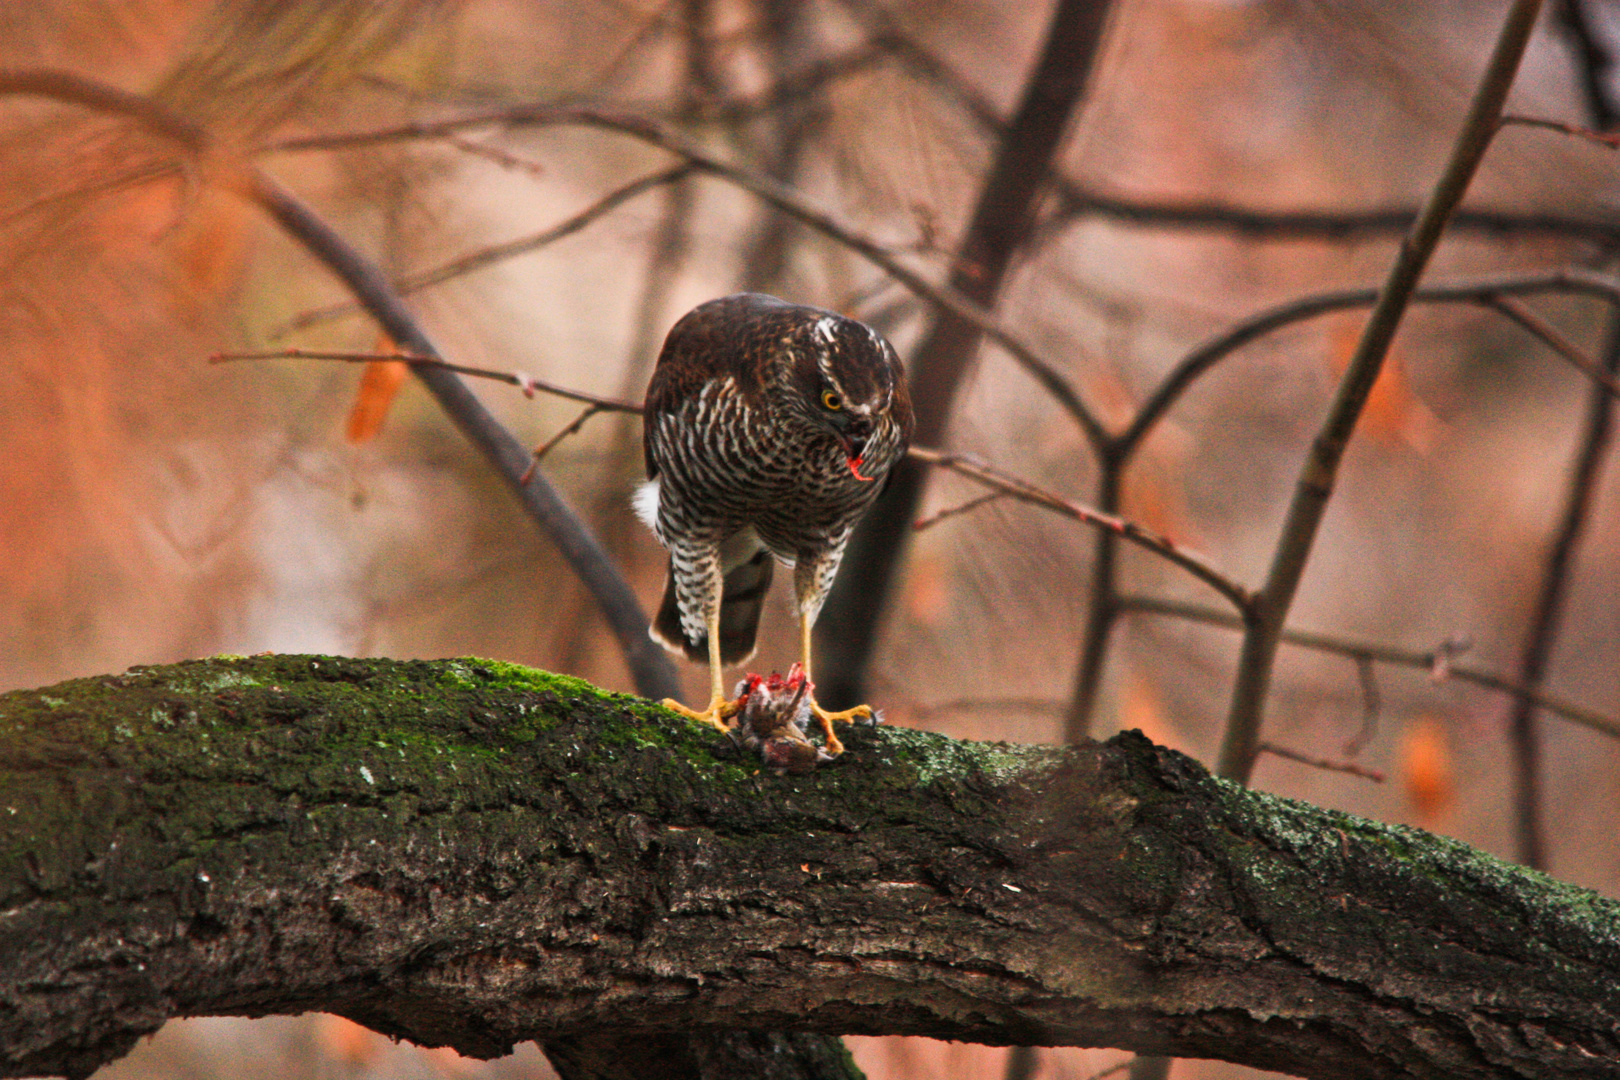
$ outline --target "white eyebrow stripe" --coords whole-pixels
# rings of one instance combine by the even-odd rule
[[[818,369],[825,380],[842,394],[842,389],[832,372],[832,358],[830,353],[824,351],[817,355],[817,363]]]
[[[827,315],[817,320],[814,326],[815,333],[825,342],[830,345],[834,342],[836,338],[833,329],[837,323],[837,316]]]

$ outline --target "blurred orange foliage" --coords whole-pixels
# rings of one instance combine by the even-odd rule
[[[929,551],[918,551],[913,557],[904,589],[904,607],[910,617],[925,626],[935,626],[949,613],[951,597],[946,560],[936,553]]]
[[[1391,347],[1378,377],[1374,384],[1357,427],[1358,433],[1385,443],[1401,442],[1419,453],[1427,453],[1435,444],[1441,433],[1441,422],[1412,388],[1405,371],[1404,353],[1398,340]],[[1360,340],[1363,318],[1358,316],[1337,318],[1329,337],[1329,367],[1336,377],[1344,372]]]
[[[1449,737],[1443,724],[1433,716],[1421,716],[1408,726],[1401,737],[1399,760],[1405,795],[1423,825],[1432,826],[1455,802],[1455,786],[1453,760]]]
[[[375,1063],[383,1049],[383,1038],[376,1033],[346,1018],[331,1014],[322,1014],[317,1018],[316,1041],[321,1050],[329,1059],[351,1068],[365,1068]]]
[[[355,444],[367,442],[379,433],[395,398],[408,373],[408,365],[399,361],[373,361],[365,364],[360,385],[348,417],[346,432],[348,441]],[[374,350],[379,353],[399,352],[397,346],[384,334],[380,336]]]

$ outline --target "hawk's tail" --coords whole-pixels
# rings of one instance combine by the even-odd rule
[[[754,655],[758,628],[766,594],[772,579],[774,560],[768,550],[762,549],[725,574],[720,610],[720,640],[722,664],[729,665],[744,663]],[[691,660],[708,661],[708,644],[706,634],[692,641],[684,635],[672,573],[666,577],[666,587],[660,608],[650,628],[652,637],[670,651],[682,653]]]

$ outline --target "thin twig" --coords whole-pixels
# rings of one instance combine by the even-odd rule
[[[1394,262],[1299,475],[1267,578],[1256,605],[1257,618],[1246,629],[1217,767],[1221,776],[1243,782],[1252,768],[1280,634],[1328,506],[1343,455],[1423,271],[1438,244],[1445,224],[1464,194],[1497,129],[1503,105],[1540,12],[1541,0],[1513,0],[1450,157]]]
[[[503,382],[518,388],[528,397],[541,392],[588,404],[597,410],[642,414],[641,404],[592,394],[566,387],[519,372],[512,372],[450,363],[436,356],[402,353],[383,353],[340,351],[323,351],[292,348],[258,352],[223,352],[210,355],[208,363],[280,359],[303,359],[358,363],[389,360],[403,362],[415,367],[432,368],[452,373]]]
[[[1381,291],[1371,286],[1311,294],[1270,307],[1230,327],[1182,357],[1139,409],[1128,428],[1117,438],[1127,450],[1135,446],[1199,376],[1231,352],[1286,326],[1337,311],[1373,306]],[[1449,303],[1488,304],[1496,298],[1545,293],[1571,293],[1596,297],[1620,307],[1620,279],[1596,272],[1572,268],[1544,273],[1506,275],[1421,286],[1411,296],[1413,303]]]
[[[665,124],[642,115],[605,108],[574,105],[522,105],[477,110],[441,120],[416,122],[356,132],[282,140],[263,147],[264,153],[345,149],[409,139],[434,139],[471,128],[575,125],[599,128],[635,138],[680,157],[696,169],[734,185],[862,256],[921,298],[963,320],[1000,347],[1044,387],[1094,441],[1107,437],[1105,428],[1058,368],[1014,335],[999,326],[993,314],[949,286],[936,285],[898,260],[887,247],[847,226],[782,183],[717,158]]]
[[[679,681],[670,660],[646,635],[647,618],[633,590],[586,525],[542,475],[525,485],[518,482],[530,457],[453,372],[418,363],[412,370],[439,402],[449,418],[513,487],[524,507],[553,540],[593,596],[615,635],[640,692],[652,698],[678,694]],[[380,272],[336,231],[270,176],[252,167],[227,163],[223,184],[262,210],[358,296],[391,339],[408,355],[438,356],[437,349]],[[176,140],[194,154],[202,154],[210,147],[206,131],[157,102],[66,71],[0,71],[0,94],[27,94],[65,101],[132,118]]]
[[[1451,640],[1430,651],[1405,650],[1381,644],[1316,633],[1284,629],[1281,642],[1295,647],[1428,672],[1432,678],[1454,679],[1499,692],[1515,700],[1528,702],[1557,717],[1620,740],[1620,721],[1525,683],[1454,661],[1458,648]],[[1242,620],[1228,611],[1201,605],[1138,595],[1121,597],[1119,603],[1122,609],[1160,614],[1241,631]]]
[[[1349,762],[1310,756],[1268,741],[1263,741],[1258,744],[1259,752],[1270,754],[1320,769],[1342,772],[1369,780],[1376,783],[1385,783],[1386,777],[1382,772]]]
[[[791,75],[776,81],[762,94],[749,98],[738,98],[704,103],[694,109],[684,110],[688,119],[710,122],[731,123],[763,117],[820,93],[830,84],[867,70],[885,61],[888,56],[874,43],[865,43],[838,55],[816,61]]]
[[[507,151],[458,136],[452,136],[447,139],[447,143],[463,153],[488,160],[506,169],[521,171],[532,177],[544,176],[546,169],[541,164],[517,156]]]
[[[1104,1080],[1108,1077],[1115,1075],[1129,1068],[1137,1058],[1133,1057],[1116,1063],[1092,1074],[1087,1080]]]
[[[1219,203],[1178,203],[1155,199],[1106,195],[1085,189],[1073,181],[1059,180],[1055,187],[1060,207],[1054,222],[1085,217],[1102,217],[1130,225],[1163,229],[1216,230],[1258,240],[1344,240],[1370,233],[1404,232],[1417,218],[1417,210],[1400,208],[1360,211],[1265,211]],[[1451,224],[1454,228],[1496,235],[1537,234],[1571,237],[1608,247],[1620,242],[1620,224],[1547,213],[1523,213],[1459,208]]]
[[[1153,533],[1132,521],[1077,503],[989,465],[970,455],[942,452],[914,446],[907,452],[911,458],[925,464],[951,470],[1018,500],[1042,507],[1090,525],[1105,529],[1178,565],[1222,594],[1240,611],[1247,611],[1253,599],[1245,587],[1229,579],[1201,558],[1166,537]]]
[[[1526,306],[1506,296],[1494,295],[1485,298],[1480,302],[1515,322],[1543,342],[1559,356],[1583,373],[1604,391],[1613,396],[1620,397],[1620,380],[1597,360],[1575,345],[1557,329]]]
[[[564,439],[577,433],[590,418],[605,410],[599,405],[593,404],[588,406],[568,425],[544,443],[534,449],[529,467],[519,480],[526,484],[544,457]]]
[[[1005,492],[992,491],[959,504],[942,509],[929,516],[914,522],[913,531],[922,532],[952,517],[968,513],[984,505],[1007,497]]]
[[[1504,115],[1500,122],[1502,126],[1522,126],[1551,130],[1604,146],[1610,149],[1620,148],[1620,134],[1604,133],[1569,123],[1552,119],[1515,115]]]
[[[1354,658],[1363,704],[1361,728],[1345,743],[1345,753],[1349,756],[1354,756],[1360,752],[1376,733],[1381,712],[1381,694],[1372,657],[1360,654]]]
[[[691,165],[680,165],[644,176],[618,187],[578,212],[540,232],[476,250],[431,268],[401,277],[393,283],[396,291],[404,295],[439,284],[508,259],[533,252],[580,231],[630,200],[646,192],[678,181],[694,171]],[[360,304],[351,301],[305,312],[292,319],[280,333],[299,330],[360,311]]]

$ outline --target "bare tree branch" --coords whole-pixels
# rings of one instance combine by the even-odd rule
[[[1366,234],[1401,233],[1409,230],[1418,217],[1414,209],[1391,209],[1360,211],[1267,211],[1216,203],[1179,203],[1147,198],[1132,198],[1096,193],[1064,180],[1056,188],[1062,206],[1053,224],[1080,217],[1102,217],[1128,224],[1154,228],[1214,230],[1260,240],[1326,239],[1347,241]],[[1583,240],[1607,249],[1620,245],[1620,223],[1545,213],[1523,213],[1460,208],[1449,225],[1459,230],[1496,235],[1551,235]]]
[[[1569,586],[1570,572],[1578,555],[1605,458],[1613,436],[1614,399],[1595,383],[1589,395],[1580,443],[1571,464],[1562,513],[1550,539],[1533,610],[1525,631],[1518,673],[1521,683],[1538,688],[1547,675]],[[1521,697],[1508,716],[1509,736],[1513,752],[1513,825],[1518,856],[1525,864],[1546,870],[1549,864],[1548,844],[1542,821],[1542,785],[1538,723],[1533,703]],[[1613,83],[1615,58],[1599,26],[1608,16],[1598,16],[1579,0],[1565,0],[1559,6],[1560,22],[1573,35],[1578,63],[1576,72],[1593,122],[1598,128],[1612,129],[1620,119]],[[1611,312],[1605,334],[1603,368],[1611,374],[1620,373],[1620,312]]]
[[[595,599],[615,635],[638,689],[648,696],[666,692],[678,697],[681,686],[669,659],[647,633],[647,619],[637,597],[584,522],[541,473],[528,474],[531,455],[493,418],[455,373],[415,363],[411,369],[436,397],[451,419],[497,469],[555,543]],[[315,214],[263,173],[248,173],[249,195],[361,297],[370,313],[408,354],[438,356],[437,350],[374,265],[365,260]]]
[[[1298,478],[1268,576],[1257,601],[1257,619],[1246,629],[1218,764],[1220,775],[1241,781],[1247,777],[1254,761],[1278,639],[1331,496],[1340,462],[1400,322],[1450,215],[1456,208],[1496,132],[1503,105],[1540,10],[1540,0],[1513,0],[1453,151],[1393,265]]]
[[[193,122],[175,114],[156,100],[68,72],[48,69],[0,69],[0,95],[23,95],[40,97],[79,105],[94,111],[125,116],[136,121],[145,128],[173,139],[189,151],[200,152],[207,147],[209,140],[205,131]]]
[[[474,110],[442,120],[410,122],[364,131],[281,140],[261,148],[264,153],[347,149],[409,139],[437,139],[458,131],[481,127],[588,126],[629,136],[674,154],[698,170],[744,190],[824,236],[829,237],[883,270],[915,295],[969,325],[1007,352],[1094,439],[1106,436],[1104,427],[1056,365],[998,324],[994,316],[953,286],[938,286],[900,261],[886,246],[848,226],[780,182],[718,158],[660,121],[643,115],[603,107],[583,106],[516,105]]]
[[[1340,761],[1307,754],[1267,741],[1262,741],[1259,745],[1259,751],[1326,771],[1338,771],[1377,783],[1384,783],[1386,779],[1384,773],[1350,762]]]
[[[1286,326],[1332,312],[1371,306],[1377,302],[1381,290],[1371,286],[1312,294],[1274,306],[1233,325],[1180,359],[1138,410],[1127,429],[1117,438],[1126,447],[1134,447],[1200,375],[1233,351]],[[1497,298],[1549,293],[1588,295],[1620,307],[1620,277],[1574,268],[1543,273],[1507,275],[1420,286],[1410,296],[1413,303],[1465,303],[1491,306]]]
[[[868,70],[884,61],[886,57],[880,43],[869,42],[853,47],[840,54],[818,60],[774,82],[766,91],[752,98],[736,98],[706,103],[684,114],[684,118],[707,122],[734,123],[770,115],[792,107],[805,98],[817,95],[833,83]]]
[[[993,467],[968,454],[948,453],[913,446],[907,454],[911,459],[959,473],[1012,498],[1048,509],[1087,524],[1103,528],[1179,566],[1223,595],[1241,612],[1248,612],[1253,597],[1246,588],[1226,577],[1204,560],[1168,538],[1156,534],[1127,519],[1091,508],[1045,490]]]
[[[451,137],[446,140],[448,145],[469,156],[478,157],[492,162],[506,169],[522,172],[532,177],[539,177],[544,175],[546,171],[545,167],[536,162],[512,154],[502,149],[461,137]]]
[[[396,361],[415,366],[431,367],[458,374],[503,382],[516,387],[529,397],[540,392],[588,404],[601,411],[621,412],[640,415],[644,407],[639,403],[601,396],[563,386],[525,374],[451,363],[437,357],[411,354],[311,350],[290,348],[270,351],[216,353],[208,358],[210,363],[279,359],[305,359],[357,363],[370,363],[376,361]]]
[[[522,478],[524,482],[532,475],[546,455],[566,438],[578,433],[592,417],[607,410],[593,403],[580,412],[573,421],[532,451],[530,466]]]
[[[1600,145],[1612,150],[1620,147],[1620,135],[1600,132],[1565,122],[1543,118],[1514,115],[1504,115],[1501,119],[1502,126],[1520,126],[1544,129],[1554,131]]]
[[[1612,396],[1620,396],[1620,381],[1598,361],[1576,346],[1552,325],[1523,304],[1499,294],[1484,299],[1482,303],[1515,322],[1543,342],[1558,355],[1591,379],[1595,386]]]
[[[680,165],[636,179],[613,190],[577,213],[538,233],[478,249],[432,268],[401,277],[392,284],[400,296],[434,286],[505,260],[533,252],[580,231],[632,199],[644,193],[679,181],[693,172],[690,165]],[[292,319],[281,333],[299,330],[363,310],[358,302],[347,302],[303,313]]]
[[[697,1076],[686,1040],[708,1031],[905,1034],[1004,1044],[1089,1045],[1221,1059],[1323,1080],[1400,1076],[1464,1080],[1610,1078],[1620,1049],[1620,903],[1495,860],[1454,841],[1243,790],[1133,733],[1069,748],[970,743],[907,729],[857,727],[840,762],[807,776],[774,777],[723,738],[642,700],[601,693],[577,680],[478,659],[429,662],[269,656],[199,660],[0,697],[0,875],[0,1076],[87,1075],[172,1016],[333,1011],[389,1035],[487,1057],[538,1037],[567,1074],[609,1034],[634,1046],[641,1075]],[[725,1077],[781,1076],[756,1066]]]
[[[991,502],[1007,497],[1007,493],[1002,491],[993,491],[968,500],[962,503],[944,508],[925,518],[920,519],[914,523],[913,530],[920,533],[950,518],[968,513]]]
[[[1285,629],[1280,637],[1283,643],[1312,650],[1345,656],[1360,662],[1367,661],[1424,671],[1437,681],[1454,679],[1496,691],[1516,701],[1524,701],[1558,717],[1616,739],[1620,739],[1620,720],[1586,708],[1538,687],[1455,661],[1453,649],[1445,645],[1429,651],[1399,649],[1386,645],[1324,634]],[[1159,614],[1240,630],[1244,627],[1241,619],[1229,612],[1191,603],[1137,595],[1120,597],[1121,609]]]
[[[1217,230],[1259,240],[1329,239],[1350,240],[1368,234],[1407,232],[1418,217],[1417,208],[1395,208],[1359,211],[1329,210],[1261,210],[1211,202],[1170,202],[1149,197],[1134,198],[1097,192],[1062,174],[1054,173],[1052,183],[1059,207],[1043,225],[1046,230],[1078,218],[1101,217],[1127,224],[1156,228]],[[882,6],[862,0],[842,1],[868,29],[871,47],[885,53],[961,107],[987,134],[1000,135],[1007,123],[992,101],[945,61],[908,35]],[[1580,239],[1609,249],[1620,245],[1620,223],[1552,214],[1458,208],[1449,223],[1450,229],[1503,236],[1549,235]],[[1548,121],[1506,117],[1503,121],[1545,126],[1606,142],[1611,137]]]
[[[638,689],[650,696],[677,696],[681,690],[671,661],[646,633],[648,621],[633,591],[573,509],[541,474],[522,482],[531,456],[494,418],[453,372],[416,363],[411,369],[437,399],[448,416],[518,494],[521,504],[548,534],[592,594],[617,639]],[[355,293],[391,339],[409,354],[437,357],[439,352],[378,269],[323,220],[267,174],[247,166],[231,165],[225,182],[266,213]],[[210,149],[207,133],[185,119],[169,114],[161,104],[67,72],[37,71],[0,71],[0,93],[40,96],[127,116],[180,142],[190,153],[201,154]]]
[[[920,43],[906,31],[883,4],[872,0],[839,0],[840,4],[866,29],[871,47],[887,58],[893,58],[912,74],[929,84],[944,97],[954,102],[987,133],[999,138],[1004,134],[1008,124],[992,101],[943,59]]]
[[[1125,471],[1145,437],[1198,378],[1234,351],[1284,327],[1334,311],[1371,306],[1378,301],[1379,289],[1356,288],[1309,295],[1275,306],[1240,321],[1182,357],[1143,402],[1123,432],[1109,438],[1100,449],[1096,504],[1104,513],[1117,511]],[[1087,732],[1101,685],[1110,632],[1117,612],[1115,540],[1109,533],[1099,533],[1095,544],[1088,595],[1087,618],[1064,728],[1071,740]],[[1413,302],[1481,304],[1513,317],[1524,312],[1517,306],[1510,312],[1495,305],[1508,297],[1548,292],[1592,296],[1620,306],[1620,280],[1590,271],[1569,269],[1543,274],[1517,274],[1419,287],[1412,295]],[[1551,330],[1531,315],[1522,324],[1595,378],[1590,362],[1580,363],[1559,344],[1575,349],[1559,336],[1554,340],[1543,336]]]

